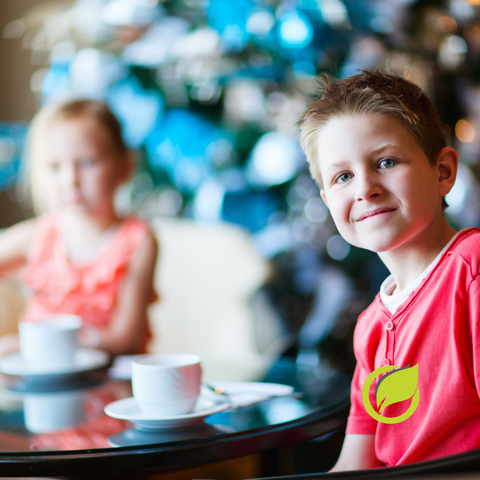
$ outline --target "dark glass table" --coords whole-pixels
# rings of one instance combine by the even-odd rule
[[[2,388],[0,392],[0,471],[2,476],[104,476],[119,472],[126,475],[173,471],[215,462],[276,448],[317,437],[344,427],[348,415],[350,377],[326,366],[299,367],[291,358],[265,359],[264,367],[248,375],[248,380],[292,385],[302,398],[291,396],[270,398],[248,406],[236,407],[215,414],[194,425],[178,428],[143,431],[129,422],[107,416],[103,410],[108,403],[132,396],[130,381],[108,378],[107,369],[57,378],[52,381],[47,378],[1,376]],[[237,380],[244,365],[239,361],[235,373],[235,362],[216,361],[224,366],[224,380],[232,373],[232,380]]]

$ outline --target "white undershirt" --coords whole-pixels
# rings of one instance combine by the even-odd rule
[[[392,275],[390,275],[382,282],[380,289],[380,297],[385,307],[392,315],[397,309],[407,298],[421,283],[425,277],[429,274],[439,261],[444,252],[445,252],[457,236],[458,232],[447,244],[430,264],[416,279],[416,280],[405,288],[393,294],[392,293],[396,287],[396,285]]]

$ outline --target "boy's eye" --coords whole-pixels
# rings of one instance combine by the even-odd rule
[[[336,177],[335,183],[344,183],[348,181],[352,178],[352,174],[350,173],[343,173]]]
[[[387,159],[382,159],[379,164],[380,168],[391,168],[397,164],[397,161],[391,158],[385,158]]]

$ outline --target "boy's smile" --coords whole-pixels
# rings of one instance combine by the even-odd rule
[[[340,234],[352,245],[378,252],[386,252],[403,245],[413,247],[416,243],[425,244],[438,233],[438,229],[443,228],[442,196],[446,195],[451,187],[447,188],[446,183],[442,181],[442,164],[431,164],[420,146],[400,121],[389,115],[369,114],[363,115],[335,117],[320,129],[317,141],[319,163],[322,180],[321,196],[329,208]]]

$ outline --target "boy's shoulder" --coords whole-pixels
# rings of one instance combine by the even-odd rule
[[[457,237],[453,243],[451,247],[450,251],[467,252],[478,252],[477,248],[480,243],[480,228],[475,227],[471,227],[462,230],[458,232]]]
[[[462,261],[467,263],[471,267],[473,275],[477,275],[480,271],[480,228],[472,227],[460,231],[457,237],[446,254],[451,255],[455,255]]]

